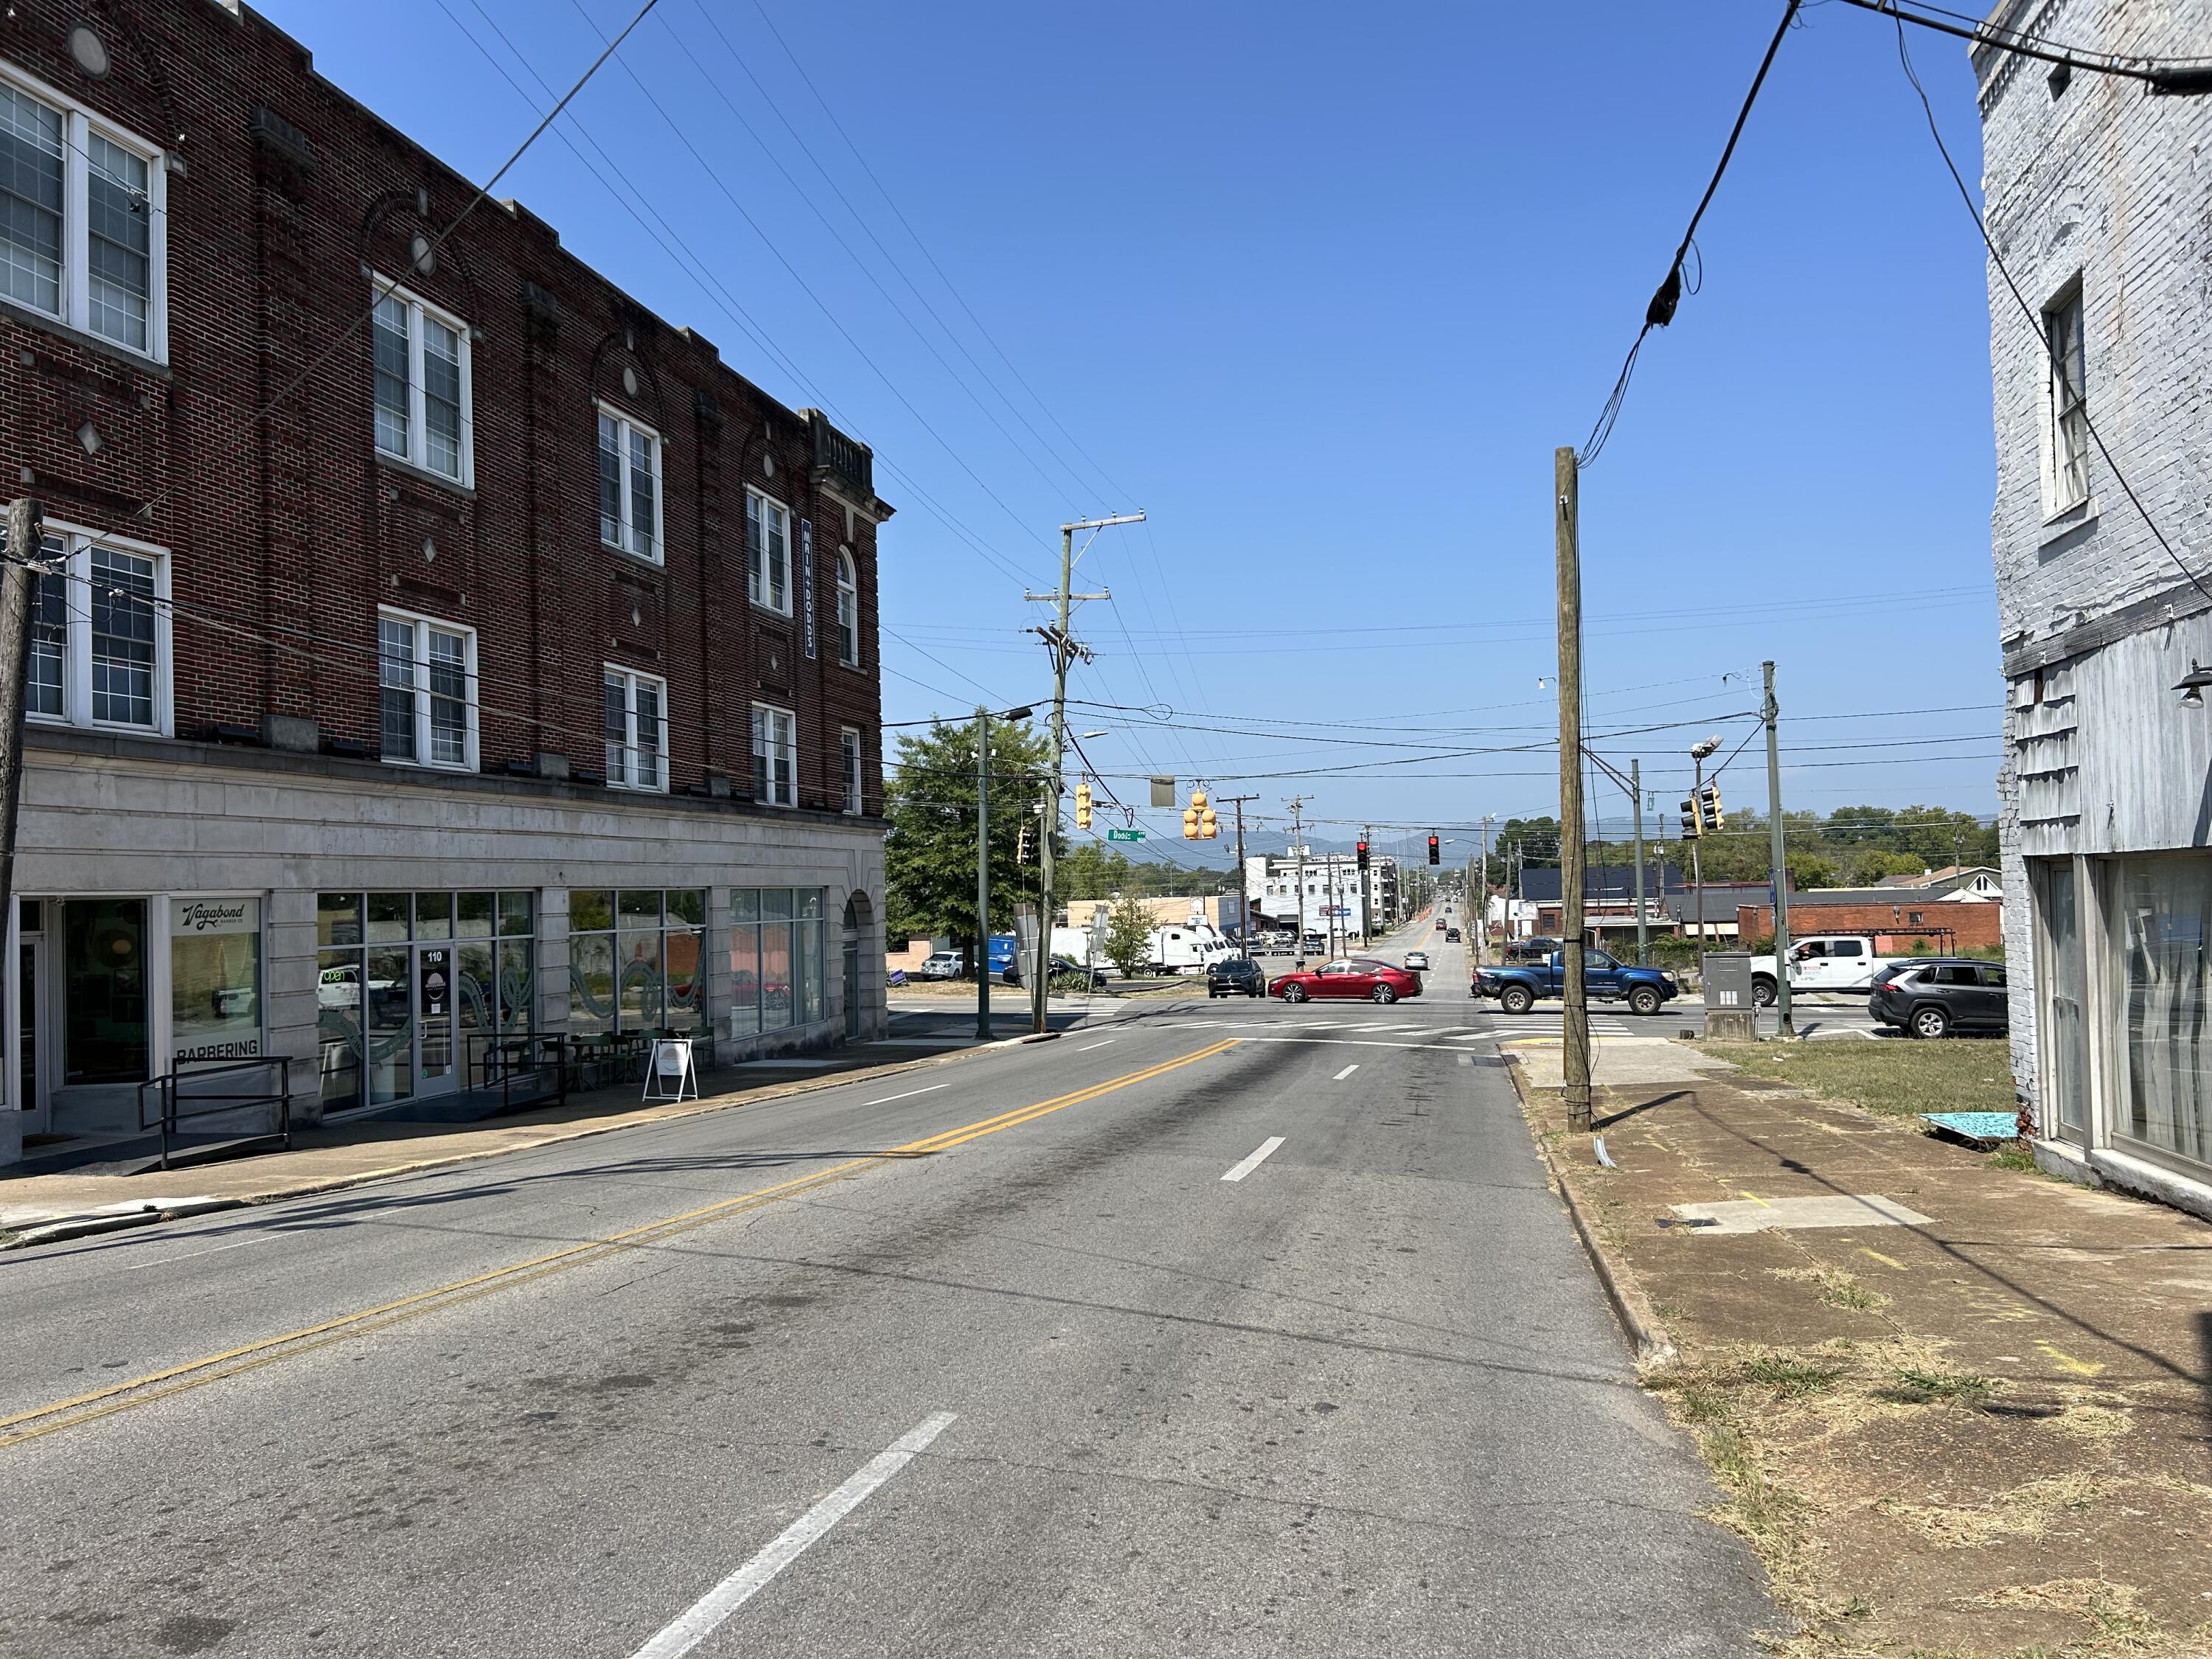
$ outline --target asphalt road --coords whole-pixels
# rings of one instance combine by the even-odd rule
[[[1589,1268],[1543,1177],[1492,1041],[1471,1024],[1462,993],[1381,1007],[1195,1001],[1133,1012],[1051,1042],[332,1195],[5,1258],[0,1439],[9,1524],[0,1545],[0,1654],[429,1656],[1741,1654],[1780,1622],[1742,1546],[1698,1516],[1714,1495],[1696,1458],[1640,1390]]]

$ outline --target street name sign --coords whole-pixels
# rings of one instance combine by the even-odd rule
[[[1105,838],[1109,842],[1139,842],[1145,839],[1146,833],[1143,830],[1133,829],[1109,828]]]

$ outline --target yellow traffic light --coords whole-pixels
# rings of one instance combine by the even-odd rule
[[[1218,837],[1218,827],[1217,813],[1209,806],[1200,812],[1200,836],[1205,839],[1212,839]]]
[[[1183,836],[1187,839],[1198,839],[1209,833],[1203,826],[1206,818],[1212,817],[1207,807],[1207,796],[1202,789],[1193,789],[1189,799],[1190,803],[1183,816]]]
[[[1079,781],[1075,790],[1075,826],[1080,830],[1089,830],[1091,825],[1092,800],[1091,787],[1087,780]]]

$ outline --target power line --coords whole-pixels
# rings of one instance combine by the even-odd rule
[[[1718,188],[1764,82],[1783,41],[1800,10],[1802,0],[1787,0],[1783,15],[1735,119],[1717,165],[1692,216],[1664,279],[1648,305],[1644,320],[1628,352],[1612,392],[1577,459],[1582,468],[1592,466],[1601,453],[1618,419],[1641,349],[1652,329],[1669,325],[1684,290],[1683,261],[1692,247],[1696,229]]]
[[[1911,61],[1901,15],[1893,12],[1900,64],[1922,106],[1930,135],[1988,253],[2047,356],[2053,372],[2062,372],[2044,318],[2027,298],[2004,262],[1989,233],[1984,217],[1968,188],[1941,134],[1929,97]],[[2090,416],[2085,398],[2079,405],[2079,413],[2107,467],[2164,552],[2201,594],[2212,600],[2212,589],[2181,559],[2125,476]]]
[[[2169,59],[2099,52],[2060,46],[2036,35],[1978,21],[1938,6],[1920,3],[1917,11],[1906,11],[1897,0],[1844,0],[1846,3],[1923,27],[2015,55],[2057,65],[2143,82],[2154,94],[2184,94],[2212,92],[2212,59]],[[1958,19],[1959,22],[1939,21],[1938,16]]]

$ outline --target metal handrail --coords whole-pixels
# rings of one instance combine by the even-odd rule
[[[289,1057],[274,1056],[201,1067],[187,1072],[173,1072],[148,1080],[138,1088],[138,1119],[141,1130],[159,1127],[161,1136],[160,1169],[167,1170],[172,1140],[179,1122],[244,1110],[258,1106],[274,1106],[277,1127],[269,1133],[281,1138],[286,1151],[291,1148]],[[198,1085],[247,1072],[264,1072],[275,1068],[276,1091],[206,1092]],[[189,1085],[191,1092],[183,1097],[194,1109],[179,1109],[179,1085]],[[148,1109],[149,1091],[155,1095],[155,1111],[150,1119]]]

